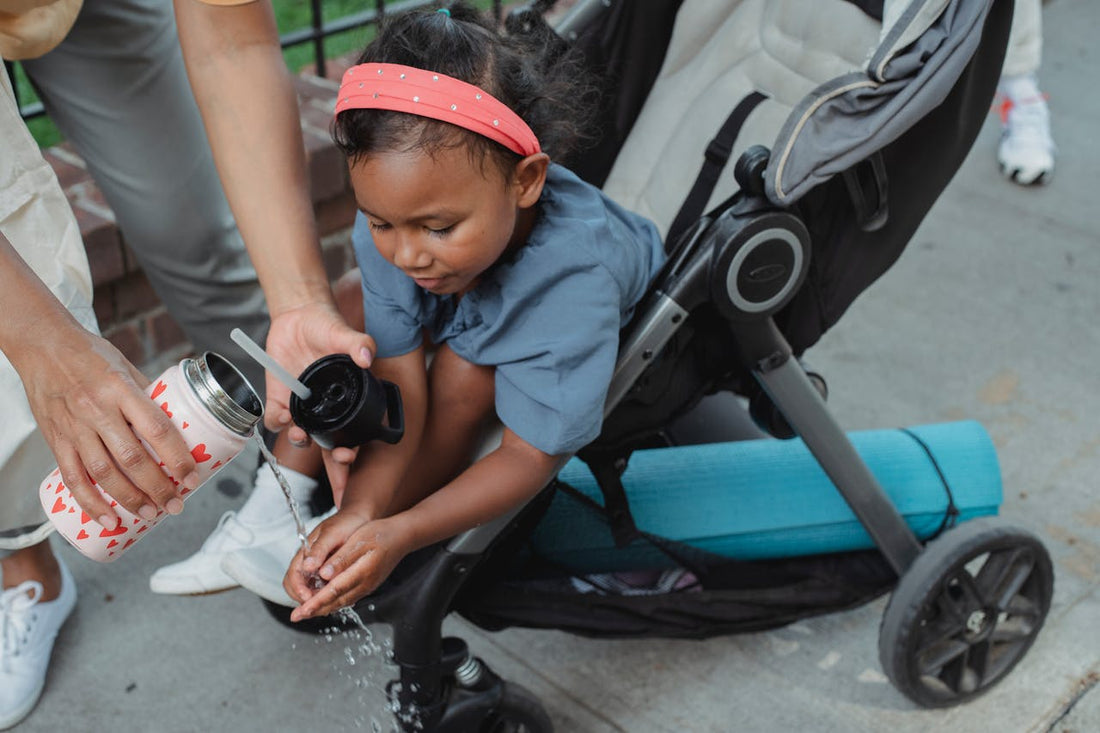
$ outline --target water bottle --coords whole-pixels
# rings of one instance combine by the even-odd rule
[[[348,355],[332,354],[321,358],[309,365],[298,378],[311,392],[310,397],[304,400],[296,394],[291,394],[289,406],[293,421],[310,435],[313,440],[323,448],[331,450],[335,447],[356,447],[374,439],[391,444],[399,442],[404,433],[404,416],[401,395],[398,386],[388,381],[377,378],[369,370],[359,367]]]
[[[154,380],[147,392],[181,432],[196,462],[201,486],[236,456],[250,439],[263,413],[261,400],[246,378],[226,359],[211,351],[198,357],[184,359]],[[63,482],[59,469],[55,469],[43,480],[39,490],[42,506],[57,532],[85,556],[100,562],[114,561],[168,514],[161,509],[151,521],[131,513],[96,486],[122,520],[115,527],[104,527],[83,511]],[[184,502],[193,491],[183,488],[180,493]]]

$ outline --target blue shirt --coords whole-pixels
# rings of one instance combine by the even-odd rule
[[[425,291],[376,251],[364,215],[358,215],[353,233],[353,244],[362,275],[366,330],[377,342],[377,357],[394,357],[411,351],[421,344],[425,331],[435,344],[447,343],[457,355],[475,364],[495,366],[495,407],[500,420],[527,443],[550,455],[572,453],[591,441],[600,433],[605,398],[618,352],[618,335],[665,259],[661,238],[653,223],[621,207],[565,168],[551,163],[539,205],[539,218],[527,242],[509,259],[494,266],[462,298]]]

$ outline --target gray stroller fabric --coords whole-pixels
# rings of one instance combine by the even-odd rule
[[[878,47],[874,49],[863,69],[842,75],[817,87],[797,105],[784,123],[773,145],[771,162],[766,173],[766,194],[775,205],[791,205],[812,188],[851,167],[892,142],[943,101],[977,49],[992,0],[887,0],[884,7],[883,30]]]

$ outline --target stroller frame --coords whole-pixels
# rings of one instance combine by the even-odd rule
[[[622,340],[605,407],[605,418],[613,412],[701,303],[711,303],[727,321],[743,363],[791,428],[804,442],[900,579],[883,619],[879,645],[884,670],[897,688],[925,707],[952,705],[980,694],[1005,675],[1026,652],[1041,627],[1051,601],[1053,576],[1050,559],[1040,541],[1025,531],[983,518],[949,530],[925,546],[918,540],[832,415],[773,317],[794,299],[808,272],[811,252],[810,235],[798,215],[772,205],[764,196],[764,176],[770,153],[758,145],[741,155],[734,172],[741,190],[734,198],[684,231]],[[422,563],[405,578],[393,580],[355,606],[364,623],[385,623],[393,627],[393,659],[400,671],[386,692],[399,708],[397,719],[406,730],[472,731],[492,729],[502,721],[534,731],[552,730],[550,719],[530,692],[499,678],[485,663],[471,655],[464,640],[442,636],[442,624],[460,590],[501,532],[523,511],[522,507],[454,538],[444,546],[420,552]],[[976,684],[960,670],[948,668],[960,654],[990,654],[992,633],[1012,613],[1024,615],[1024,627],[1006,654],[979,663],[984,673]],[[956,654],[938,668],[928,662],[931,643],[922,630],[930,621],[948,625],[962,641],[942,654]],[[1005,46],[1012,3],[995,2],[986,25],[990,44]],[[872,216],[863,217],[864,230],[881,225],[886,206],[884,181],[874,176]],[[577,36],[570,23],[585,24],[603,2],[581,3],[558,29],[566,39]],[[993,570],[973,578],[964,567],[978,557],[988,557]],[[282,617],[277,607],[267,604],[274,616]],[[881,161],[871,160],[873,172]]]

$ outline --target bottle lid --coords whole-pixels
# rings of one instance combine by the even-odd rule
[[[214,352],[207,352],[193,359],[186,359],[181,362],[181,372],[200,402],[228,429],[243,436],[249,436],[263,415],[262,402],[254,389],[241,372],[227,360]]]

